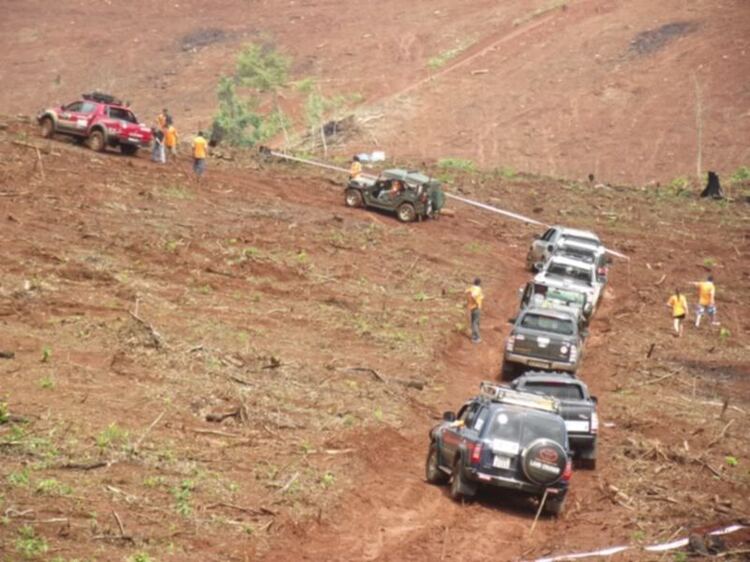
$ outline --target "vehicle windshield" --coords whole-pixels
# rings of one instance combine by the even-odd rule
[[[579,236],[572,235],[568,234],[562,235],[562,239],[580,243],[589,244],[593,244],[597,246],[601,245],[600,241],[596,240],[596,239]]]
[[[132,112],[126,109],[122,108],[112,107],[108,108],[110,118],[122,120],[131,123],[137,123],[137,120]]]
[[[561,302],[569,306],[572,305],[583,306],[585,303],[585,294],[574,291],[565,291],[567,290],[549,288],[546,294],[546,299]]]
[[[551,263],[548,267],[546,272],[549,275],[571,279],[577,282],[583,283],[590,286],[592,281],[591,276],[591,272],[588,270],[569,265],[558,263]]]
[[[524,315],[521,321],[521,327],[534,330],[564,335],[575,335],[575,323],[570,319],[565,319],[533,313],[529,313]]]
[[[527,381],[524,386],[525,390],[547,395],[562,400],[579,400],[584,398],[583,392],[579,385],[575,384],[570,384],[534,381]]]
[[[566,444],[564,428],[563,423],[556,423],[546,416],[536,413],[501,410],[495,416],[492,422],[488,436],[493,439],[501,439],[518,443],[523,447],[535,440],[541,438],[547,438],[564,445]]]

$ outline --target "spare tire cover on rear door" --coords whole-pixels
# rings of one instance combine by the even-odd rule
[[[566,452],[562,446],[554,441],[547,439],[537,439],[531,443],[524,451],[522,457],[522,465],[525,475],[533,482],[540,485],[551,485],[558,481],[562,476],[566,466],[567,460],[567,456]]]

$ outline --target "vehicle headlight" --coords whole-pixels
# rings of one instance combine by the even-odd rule
[[[564,355],[568,354],[569,348],[567,344],[563,344],[560,348],[560,353]]]
[[[116,134],[119,132],[117,128],[111,127],[107,127],[107,132],[110,134]]]

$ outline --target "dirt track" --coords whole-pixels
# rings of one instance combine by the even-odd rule
[[[455,409],[482,379],[497,376],[502,341],[523,279],[524,252],[534,229],[459,207],[457,217],[405,227],[390,217],[342,207],[340,187],[296,167],[212,160],[204,187],[190,185],[186,161],[162,168],[141,159],[96,154],[58,141],[49,144],[43,181],[33,151],[9,142],[31,132],[15,124],[2,140],[3,255],[1,348],[16,351],[16,358],[2,364],[0,401],[30,423],[2,426],[4,509],[10,521],[0,532],[0,548],[16,553],[22,525],[30,525],[61,556],[120,559],[142,550],[158,560],[354,560],[516,559],[616,544],[663,540],[690,527],[747,515],[746,441],[748,396],[747,317],[750,280],[741,265],[748,234],[746,206],[697,201],[667,192],[656,194],[530,179],[502,182],[479,175],[463,179],[471,197],[499,202],[551,222],[559,220],[597,229],[608,243],[632,256],[632,265],[616,264],[603,309],[593,324],[581,375],[600,398],[603,428],[600,469],[576,472],[568,512],[560,522],[543,518],[532,539],[526,539],[534,507],[521,498],[484,494],[476,504],[460,506],[422,479],[427,430],[443,409]],[[708,263],[718,277],[721,317],[731,336],[689,330],[684,341],[671,338],[663,305],[670,286],[703,276]],[[483,277],[487,292],[484,343],[473,347],[465,336],[461,291],[474,274]],[[372,366],[385,376],[427,381],[425,391],[409,390],[343,370],[350,366]],[[240,406],[248,418],[206,423],[205,415]],[[127,314],[134,311],[159,332],[164,347],[154,347],[149,331]],[[723,228],[698,236],[687,228],[697,221]],[[112,464],[84,471],[64,465],[101,462]],[[119,515],[131,540],[122,540],[112,512]],[[722,419],[718,415],[725,395],[733,401]],[[739,468],[725,464],[726,456],[739,458]],[[652,342],[657,347],[650,361],[643,359]]]

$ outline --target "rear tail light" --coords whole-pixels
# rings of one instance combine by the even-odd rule
[[[562,477],[562,481],[565,482],[569,482],[572,477],[573,472],[572,467],[572,461],[568,458]]]
[[[482,447],[482,443],[474,443],[471,452],[470,460],[471,464],[479,464],[481,459]]]
[[[593,412],[591,418],[591,433],[595,434],[598,433],[599,422],[597,412]]]
[[[511,335],[506,339],[506,343],[505,348],[507,352],[512,352],[514,348],[515,338]]]

